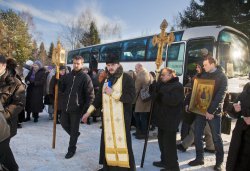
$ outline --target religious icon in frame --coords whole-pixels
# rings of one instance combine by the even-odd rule
[[[206,111],[210,104],[213,96],[214,88],[215,84],[215,80],[203,79],[195,79],[194,82],[193,89],[189,106],[189,110],[194,113],[198,114],[205,115]]]

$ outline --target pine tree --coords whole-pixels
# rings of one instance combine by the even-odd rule
[[[1,54],[7,57],[14,57],[17,61],[18,63],[22,63],[28,59],[31,55],[31,37],[28,32],[28,28],[27,26],[20,16],[17,15],[14,11],[10,10],[0,10],[0,29],[1,27],[0,36],[0,54]]]
[[[88,46],[98,44],[100,43],[100,39],[99,34],[94,21],[92,21],[90,25],[89,31],[85,32],[83,35],[82,40],[81,38],[80,43],[84,45],[84,46]]]
[[[54,47],[54,43],[52,41],[51,43],[48,54],[48,58],[52,59],[52,56]]]
[[[248,0],[249,1],[244,0],[244,3],[241,3],[242,0],[200,0],[200,3],[196,2],[195,0],[191,0],[190,5],[184,12],[179,14],[181,22],[180,25],[182,27],[192,27],[196,26],[215,25],[224,25],[233,27],[241,31],[246,34],[250,37],[250,1]]]

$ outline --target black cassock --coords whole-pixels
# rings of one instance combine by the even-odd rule
[[[135,87],[133,79],[128,74],[124,73],[123,75],[122,86],[122,94],[120,98],[120,100],[123,104],[124,108],[124,117],[126,133],[127,146],[128,150],[130,168],[126,168],[110,166],[107,165],[105,157],[105,153],[104,132],[104,125],[102,128],[101,140],[100,147],[100,154],[99,163],[103,165],[103,170],[106,171],[132,171],[136,170],[133,152],[132,147],[132,143],[131,138],[130,129],[132,114],[132,102],[134,101],[135,95]],[[103,83],[98,93],[97,94],[93,104],[95,108],[97,108],[101,107],[102,103],[102,91]]]

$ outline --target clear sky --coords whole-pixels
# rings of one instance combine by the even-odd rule
[[[122,27],[121,34],[121,38],[125,39],[133,37],[138,37],[142,35],[152,34],[160,32],[159,26],[164,18],[168,21],[169,25],[174,25],[174,18],[188,6],[190,2],[189,0],[117,0],[0,0],[0,8],[5,9],[11,8],[17,11],[27,11],[33,15],[36,28],[38,32],[42,33],[40,37],[40,41],[44,41],[47,48],[48,48],[51,42],[56,42],[62,31],[63,27],[67,22],[76,18],[80,13],[86,9],[90,9],[95,15],[97,25],[101,25],[103,23],[119,23]]]

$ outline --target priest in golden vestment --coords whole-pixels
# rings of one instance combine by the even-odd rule
[[[133,152],[132,148],[132,144],[130,131],[130,127],[132,115],[132,103],[135,98],[135,87],[133,79],[127,74],[123,72],[123,68],[119,63],[119,56],[114,54],[111,52],[107,54],[106,61],[106,66],[108,71],[107,78],[103,82],[101,87],[93,103],[89,108],[87,112],[83,115],[82,121],[86,123],[87,119],[94,110],[102,106],[103,112],[103,124],[101,137],[100,158],[99,163],[103,165],[103,168],[99,171],[134,171],[136,170]]]

